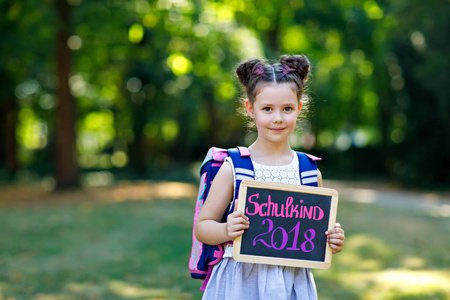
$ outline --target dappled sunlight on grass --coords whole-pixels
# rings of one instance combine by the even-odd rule
[[[171,299],[183,300],[184,299],[192,299],[192,295],[188,293],[184,293],[175,288],[159,288],[144,286],[129,282],[116,280],[112,280],[101,284],[90,282],[86,282],[82,283],[78,282],[70,282],[65,285],[62,292],[56,293],[39,293],[30,298],[33,300],[67,300],[90,299],[151,299],[155,300],[162,299],[166,300]],[[4,299],[1,296],[1,288],[0,291],[0,299]],[[16,298],[6,298],[12,300]]]
[[[159,182],[148,180],[142,180],[138,181],[119,181],[116,185],[97,187],[87,187],[53,192],[47,190],[39,185],[20,186],[20,188],[13,186],[0,188],[0,205],[18,204],[22,204],[26,205],[31,204],[58,203],[77,202],[111,202],[134,201],[139,200],[146,201],[158,199],[170,199],[174,200],[184,198],[188,198],[195,199],[198,191],[198,187],[192,184],[179,182]]]
[[[92,282],[68,282],[63,289],[72,295],[77,295],[81,297],[93,297],[96,295],[100,295],[105,293],[107,289],[106,290],[105,286],[99,285]]]
[[[41,300],[114,299],[198,299],[200,282],[190,279],[187,263],[189,258],[192,218],[195,202],[196,190],[194,197],[189,193],[189,185],[177,183],[164,183],[159,186],[151,182],[140,182],[139,184],[125,183],[115,186],[104,188],[58,192],[49,197],[33,198],[30,188],[26,193],[14,193],[22,198],[18,201],[11,197],[0,211],[0,228],[8,228],[0,232],[0,239],[9,243],[2,243],[0,250],[0,299],[37,299]],[[116,201],[113,196],[114,191],[121,190],[129,193],[125,199],[130,201]],[[180,199],[181,191],[187,191]],[[165,189],[174,189],[166,193]],[[139,199],[152,201],[134,201]]]
[[[338,218],[346,231],[346,241],[344,249],[341,253],[334,255],[331,268],[327,270],[313,270],[316,278],[319,296],[321,300],[343,299],[348,300],[354,299],[419,300],[438,300],[450,299],[449,240],[441,235],[450,228],[450,218],[431,217],[427,211],[411,210],[406,207],[377,206],[364,203],[349,203],[344,200],[339,203]]]
[[[415,271],[399,269],[397,270],[390,270],[375,272],[348,272],[339,277],[339,281],[340,285],[347,289],[351,289],[358,292],[364,299],[448,299],[450,296],[450,271]]]
[[[0,229],[0,240],[8,242],[0,244],[0,299],[65,300],[92,299],[201,299],[201,281],[191,279],[187,267],[191,243],[193,214],[197,190],[196,186],[177,182],[125,181],[113,186],[89,188],[69,191],[50,193],[31,186],[15,190],[9,187],[0,191]],[[313,270],[320,300],[357,300],[361,299],[414,300],[439,300],[450,299],[450,251],[450,240],[443,234],[450,229],[450,218],[433,217],[424,211],[345,201],[345,197],[339,201],[338,218],[346,232],[346,242],[343,252],[333,256],[331,269],[325,270]],[[15,196],[5,200],[4,195]]]
[[[345,251],[339,255],[333,256],[340,268],[344,268],[348,270],[360,270],[364,271],[379,270],[385,268],[388,261],[392,259],[393,255],[393,252],[387,244],[382,240],[378,238],[360,234],[358,235],[351,236],[346,239]]]
[[[161,198],[177,199],[187,197],[194,197],[197,191],[193,185],[191,184],[176,182],[161,182],[156,184],[153,182],[143,182],[137,186],[133,184],[131,189],[129,184],[123,184],[114,189],[112,193],[115,201],[134,200],[145,200]]]
[[[450,270],[415,270],[401,269],[369,270],[354,270],[358,268],[353,266],[352,270],[346,269],[339,265],[343,260],[333,262],[336,265],[329,270],[315,270],[314,272],[317,282],[319,295],[319,299],[384,299],[388,300],[401,299],[421,299],[425,300],[450,299]],[[355,259],[352,264],[357,265],[361,263],[365,264],[365,260]]]
[[[110,282],[108,284],[112,292],[118,296],[127,299],[136,299],[140,298],[153,299],[159,298],[160,299],[169,299],[167,298],[175,299],[173,298],[182,299],[187,299],[191,296],[188,294],[180,295],[180,291],[175,291],[170,289],[156,288],[151,288],[142,286],[127,282],[119,281],[115,280]]]
[[[445,272],[443,271],[417,271],[405,270],[399,269],[401,270],[389,270],[375,275],[376,281],[386,285],[386,287],[399,289],[406,292],[419,294],[424,291],[436,291],[445,290],[447,293],[450,292],[450,271]]]
[[[418,269],[422,269],[426,267],[426,262],[423,258],[415,256],[406,256],[402,258],[401,264],[402,266],[410,270]]]
[[[62,293],[54,294],[47,294],[41,293],[36,295],[31,299],[34,300],[60,300],[73,299],[70,297]]]

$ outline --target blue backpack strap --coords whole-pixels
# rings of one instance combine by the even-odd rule
[[[238,198],[240,185],[243,179],[254,179],[254,170],[253,166],[248,149],[244,147],[238,147],[236,148],[228,149],[228,153],[233,163],[234,171],[235,185],[234,198],[231,206],[229,211],[232,212],[234,209],[234,205],[235,201],[234,200]]]
[[[299,167],[301,184],[303,185],[317,187],[318,185],[318,173],[316,161],[322,159],[317,157],[307,154],[301,152],[297,152],[297,153],[299,160]]]

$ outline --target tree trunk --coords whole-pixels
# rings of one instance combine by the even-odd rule
[[[16,101],[13,97],[6,106],[7,107],[6,112],[6,126],[5,131],[6,131],[5,135],[6,141],[5,139],[6,149],[7,169],[10,176],[14,176],[17,170],[18,166],[16,152],[16,132],[17,120],[18,114]]]
[[[55,159],[56,185],[57,189],[77,186],[79,183],[79,169],[76,163],[76,152],[75,143],[76,139],[75,132],[75,104],[70,92],[69,85],[70,51],[67,45],[67,41],[69,37],[70,27],[69,14],[70,16],[70,8],[66,0],[57,0],[56,4],[59,16],[57,40],[57,69],[59,81],[58,96],[58,103],[56,121],[56,137],[55,135],[56,148]]]
[[[0,150],[1,166],[6,168],[9,178],[13,178],[18,168],[18,165],[16,151],[16,141],[17,111],[17,105],[14,96],[9,96],[9,99],[7,95],[4,99],[0,99],[0,103],[3,103],[0,106],[0,140],[5,142],[0,144]]]

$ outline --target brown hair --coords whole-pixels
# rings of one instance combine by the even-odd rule
[[[260,59],[253,59],[242,62],[237,68],[236,72],[241,83],[245,88],[248,101],[253,105],[256,96],[264,85],[265,84],[291,84],[296,92],[299,103],[302,98],[305,86],[310,70],[310,63],[306,56],[302,55],[284,55],[280,57],[280,62],[272,65]]]

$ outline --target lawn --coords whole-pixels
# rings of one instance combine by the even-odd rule
[[[47,192],[38,187],[7,187],[0,190],[0,299],[37,299],[41,300],[60,299],[198,299],[202,296],[198,290],[202,282],[190,278],[187,266],[191,242],[192,215],[194,207],[195,187],[186,184],[172,183],[137,182],[117,184],[117,186],[52,193]],[[370,204],[354,203],[340,199],[338,218],[346,231],[346,246],[342,253],[334,255],[331,269],[314,271],[320,299],[450,299],[450,238],[450,218],[433,216],[421,212]]]

